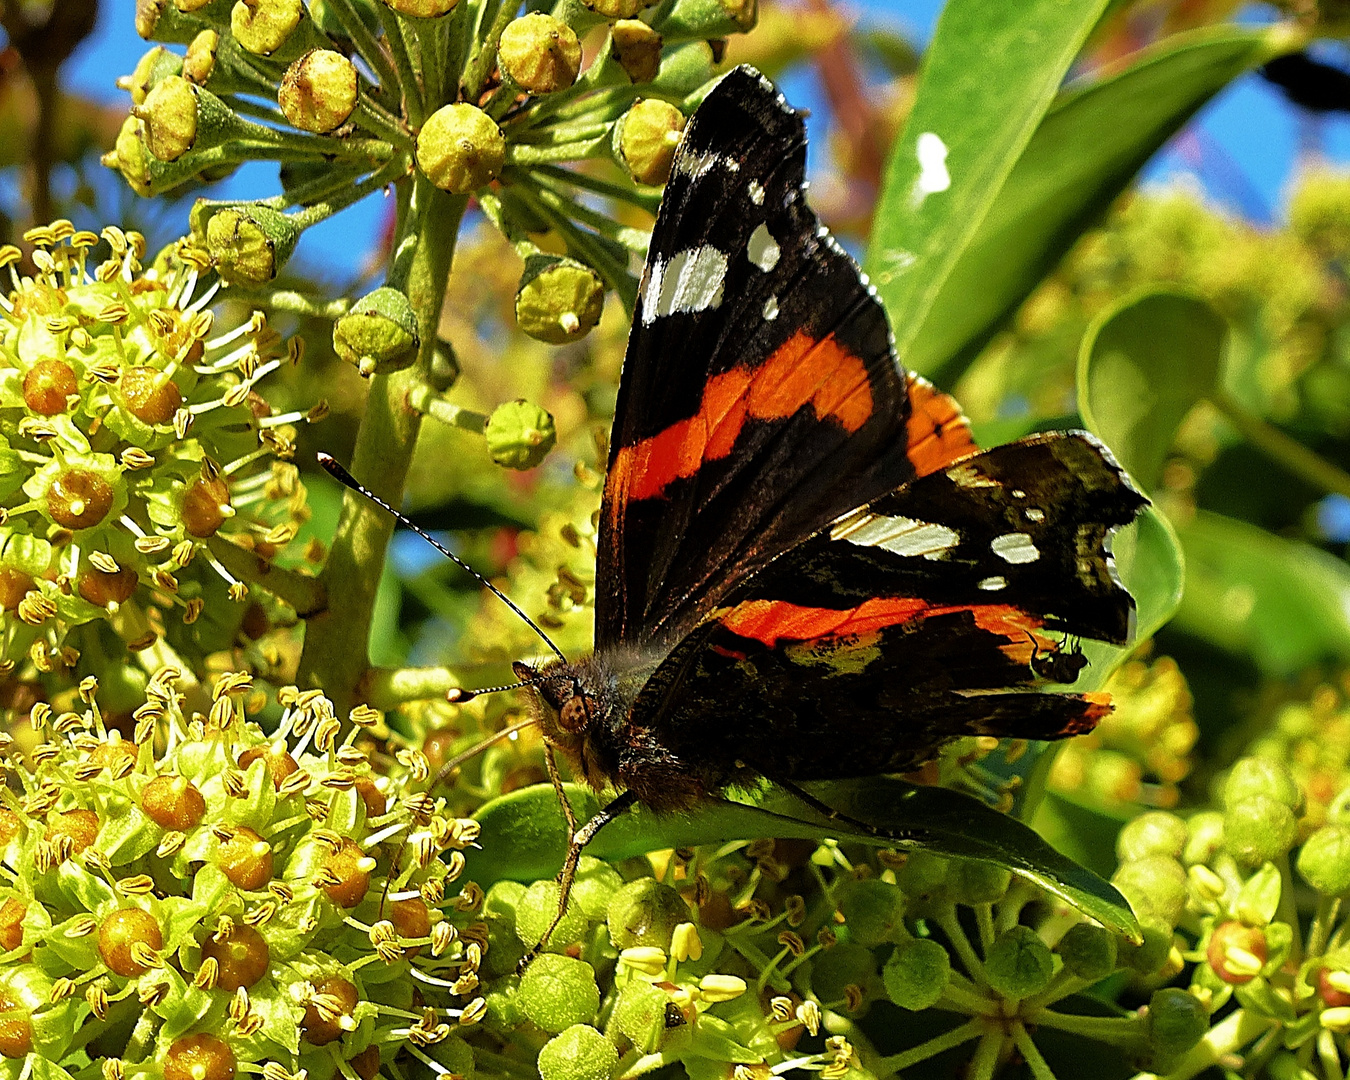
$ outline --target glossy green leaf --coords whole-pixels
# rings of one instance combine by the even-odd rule
[[[1308,545],[1281,538],[1252,525],[1216,514],[1202,512],[1176,527],[1186,556],[1186,590],[1173,626],[1227,651],[1248,654],[1268,676],[1289,676],[1324,659],[1350,660],[1350,569],[1343,561]]]
[[[1025,877],[1112,929],[1133,937],[1138,927],[1123,897],[1109,884],[1058,853],[1028,827],[968,796],[946,789],[911,785],[887,776],[807,785],[816,797],[846,816],[877,829],[876,833],[841,820],[830,821],[784,791],[771,788],[756,805],[709,798],[690,812],[657,815],[640,809],[622,816],[602,829],[586,852],[600,858],[618,860],[661,849],[765,837],[818,839],[844,837],[869,843],[921,847],[939,854],[992,861]],[[567,846],[565,827],[552,787],[537,785],[497,798],[479,810],[481,850],[467,852],[466,875],[486,886],[499,879],[532,880],[557,872]],[[599,809],[593,792],[569,786],[569,795],[582,821]]]
[[[1091,430],[1104,440],[1137,483],[1146,490],[1154,490],[1180,424],[1197,402],[1212,395],[1219,384],[1228,336],[1227,322],[1204,298],[1188,292],[1163,287],[1128,297],[1102,314],[1084,334],[1077,372],[1079,407]]]
[[[1300,43],[1287,29],[1239,27],[1231,24],[1173,36],[1141,54],[1127,69],[1067,93],[1049,110],[964,246],[952,257],[952,267],[928,306],[913,313],[919,320],[904,355],[908,366],[947,386],[1084,231],[1104,212],[1156,150],[1205,103],[1237,76]],[[882,275],[888,268],[877,259],[874,269]]]
[[[890,316],[899,354],[903,357],[949,274],[977,231],[1052,100],[1078,51],[1109,1],[1022,0],[1014,4],[991,4],[984,0],[948,0],[921,68],[914,109],[895,144],[886,172],[866,265]]]

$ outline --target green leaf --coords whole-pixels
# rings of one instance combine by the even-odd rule
[[[808,785],[812,794],[847,817],[865,823],[877,832],[843,820],[829,820],[781,789],[770,789],[756,805],[709,798],[688,812],[656,814],[641,809],[622,816],[603,828],[587,848],[588,855],[617,861],[665,848],[724,843],[730,838],[847,838],[873,844],[922,847],[938,854],[991,861],[1023,876],[1116,932],[1137,937],[1137,924],[1123,897],[1111,885],[1059,854],[1027,826],[968,796],[943,788],[913,786],[888,776]],[[566,848],[565,824],[551,786],[541,784],[510,793],[486,804],[476,816],[481,825],[480,850],[467,851],[466,875],[486,887],[499,879],[534,880],[552,875],[560,868]],[[568,784],[568,794],[581,820],[593,815],[599,804],[591,791]]]
[[[973,223],[967,243],[953,254],[951,270],[927,307],[903,316],[918,319],[904,355],[907,366],[949,386],[990,337],[1072,245],[1126,187],[1154,152],[1212,97],[1238,75],[1301,43],[1285,28],[1249,28],[1228,24],[1170,37],[1142,54],[1129,68],[1063,95],[1045,116],[981,219]],[[879,258],[868,263],[883,276],[887,268]],[[900,327],[901,311],[890,309]],[[878,280],[884,298],[890,295]],[[994,80],[993,93],[1003,88]]]
[[[1220,382],[1228,335],[1227,321],[1201,296],[1173,288],[1152,288],[1121,301],[1095,320],[1082,339],[1077,372],[1079,407],[1086,422],[1111,448],[1122,465],[1146,491],[1155,489],[1176,433],[1184,418],[1199,401],[1211,396]]]
[[[1228,651],[1249,655],[1266,675],[1285,678],[1327,658],[1350,659],[1350,569],[1343,561],[1308,545],[1282,538],[1249,524],[1204,511],[1176,528],[1186,557],[1186,586],[1173,626]]]
[[[969,245],[1039,123],[1085,39],[1109,0],[1023,0],[1015,4],[991,4],[984,0],[949,0],[942,12],[921,70],[914,109],[893,149],[878,204],[866,267],[890,316],[899,355],[904,356],[957,261]]]

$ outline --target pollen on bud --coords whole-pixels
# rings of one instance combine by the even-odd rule
[[[261,56],[269,56],[284,44],[299,24],[304,12],[302,0],[238,0],[231,12],[231,32],[244,50]]]
[[[181,76],[172,76],[161,81],[149,92],[143,104],[135,109],[135,115],[145,122],[145,140],[150,153],[163,162],[174,162],[191,150],[196,141],[198,129],[198,114],[197,93],[195,87]]]
[[[489,183],[497,177],[505,161],[505,137],[495,121],[479,108],[466,103],[445,105],[430,116],[418,134],[416,152],[418,166],[437,187],[454,194],[467,194]]]
[[[313,133],[328,133],[345,123],[355,108],[358,96],[358,81],[356,67],[345,56],[332,50],[314,49],[302,56],[289,66],[280,84],[278,102],[288,122],[298,129]]]
[[[663,37],[645,22],[637,19],[620,19],[611,27],[612,54],[634,84],[647,83],[656,78],[660,65]]]
[[[354,365],[363,376],[387,373],[405,368],[416,359],[420,343],[416,317],[409,300],[403,292],[387,286],[378,288],[355,302],[350,310],[334,322],[333,349],[343,360]]]
[[[227,281],[248,285],[261,285],[275,278],[292,254],[301,232],[300,227],[286,214],[258,205],[240,206],[219,209],[209,217],[205,226],[205,245],[221,277]]]
[[[619,159],[636,182],[648,185],[662,185],[668,180],[675,150],[679,143],[685,124],[685,117],[675,106],[657,99],[645,99],[636,103],[621,119],[615,127],[615,146]]]
[[[498,57],[502,73],[531,94],[548,94],[572,86],[579,73],[582,55],[581,45],[575,32],[566,24],[551,15],[537,12],[521,17],[508,24],[501,36]]]
[[[521,399],[500,406],[492,413],[485,430],[488,447],[494,462],[513,469],[527,470],[538,466],[556,443],[556,431],[552,416],[545,410],[527,401]]]
[[[182,76],[193,84],[200,86],[207,83],[214,69],[219,41],[219,35],[215,30],[207,29],[200,32],[189,45],[182,63]]]
[[[578,340],[590,332],[599,321],[603,310],[604,286],[598,275],[589,267],[572,259],[550,255],[533,255],[527,258],[515,299],[515,312],[518,325],[526,333],[538,340],[557,345]]]

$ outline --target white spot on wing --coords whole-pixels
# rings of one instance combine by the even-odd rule
[[[994,575],[983,579],[977,583],[977,587],[981,590],[988,591],[998,591],[1003,589],[1007,586],[1008,582],[1006,577],[999,575]]]
[[[1036,561],[1040,556],[1040,552],[1035,546],[1030,536],[1025,533],[1008,533],[995,538],[990,545],[992,552],[1011,564],[1022,564]]]
[[[944,526],[902,517],[890,517],[861,512],[838,521],[831,529],[831,540],[842,540],[862,546],[878,547],[902,556],[913,557],[921,556],[931,560],[940,559],[961,541],[957,531]]]
[[[1045,512],[1037,508],[1029,508],[1024,511],[1026,518],[1030,521],[1039,523],[1045,520]]]
[[[690,313],[718,307],[721,302],[727,266],[727,256],[715,247],[706,245],[679,252],[667,261],[657,260],[652,264],[644,292],[642,322],[648,325],[658,317],[678,313]]]
[[[762,184],[756,180],[753,179],[748,182],[748,191],[751,202],[758,207],[763,204],[765,195],[765,190]]]
[[[925,132],[919,135],[916,146],[916,153],[921,172],[915,183],[911,199],[916,206],[921,203],[930,195],[945,191],[951,186],[951,178],[946,165],[948,149],[942,139],[933,132]]]
[[[762,313],[765,320],[772,321],[777,318],[779,311],[778,301],[776,296],[771,294],[765,301],[763,306]]]
[[[765,272],[771,270],[778,262],[782,252],[765,224],[761,223],[753,230],[747,245],[747,255],[751,262]]]

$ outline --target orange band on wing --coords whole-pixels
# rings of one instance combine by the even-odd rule
[[[617,495],[630,500],[657,497],[676,479],[694,476],[703,462],[729,457],[748,419],[787,419],[809,403],[820,420],[832,419],[849,434],[859,429],[872,415],[873,401],[867,369],[862,360],[829,336],[817,340],[800,329],[762,364],[754,367],[737,367],[708,379],[696,415],[673,424],[658,434],[618,450],[606,487],[611,506],[618,506]]]
[[[907,380],[911,410],[907,425],[907,455],[915,467],[918,476],[929,475],[978,450],[970,430],[968,421],[953,398],[939,391],[924,379],[911,373]]]
[[[1011,657],[1029,663],[1037,642],[1054,646],[1033,632],[1044,623],[1039,617],[1008,605],[931,605],[918,598],[873,598],[850,610],[805,607],[783,601],[756,600],[741,602],[720,617],[721,625],[741,637],[761,642],[770,648],[776,648],[781,640],[803,641],[868,634],[915,619],[969,611],[980,629],[1010,639],[1010,645],[1000,647]]]

